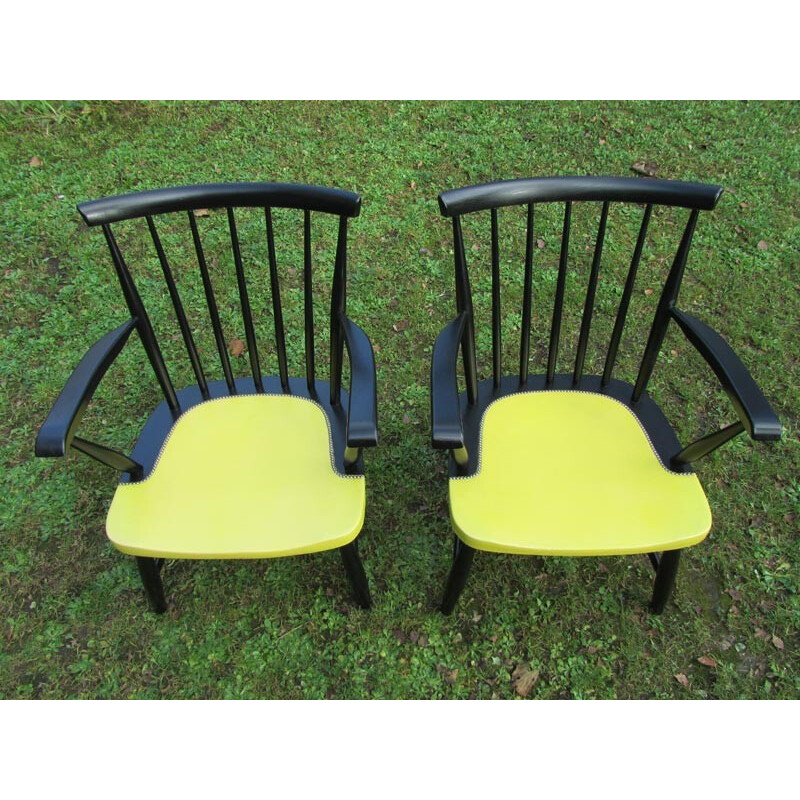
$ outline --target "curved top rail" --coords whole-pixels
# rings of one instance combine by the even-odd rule
[[[202,184],[142,191],[80,203],[77,208],[89,226],[111,223],[142,216],[203,208],[236,207],[282,207],[325,212],[351,217],[359,216],[361,197],[353,192],[317,186],[298,184],[255,182]]]
[[[442,216],[450,217],[470,212],[512,205],[556,201],[612,201],[659,204],[706,210],[714,208],[723,190],[720,186],[690,182],[634,177],[592,176],[567,176],[510,180],[465,187],[443,192],[438,197]]]

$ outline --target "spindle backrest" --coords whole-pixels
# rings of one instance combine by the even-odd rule
[[[475,320],[462,216],[489,210],[490,222],[492,377],[494,390],[499,390],[503,377],[501,324],[502,318],[498,209],[508,206],[526,206],[524,261],[519,359],[519,387],[528,383],[534,271],[540,258],[536,245],[535,210],[538,204],[563,203],[564,207],[557,275],[550,319],[544,388],[552,388],[556,377],[564,311],[566,281],[570,264],[570,237],[574,204],[587,201],[600,204],[593,254],[583,303],[575,360],[571,367],[572,387],[577,388],[583,379],[587,347],[592,324],[609,218],[616,203],[643,204],[638,232],[614,319],[613,329],[606,350],[600,388],[607,386],[611,381],[654,206],[678,206],[690,211],[658,302],[630,399],[635,404],[645,391],[652,373],[680,287],[699,212],[714,208],[722,190],[719,186],[656,179],[578,176],[559,178],[537,178],[505,181],[451,190],[438,196],[442,216],[452,218],[455,262],[456,300],[458,313],[466,313],[462,349],[468,403],[475,405],[478,397],[478,374],[475,339]]]
[[[306,385],[309,397],[316,397],[315,328],[312,283],[312,211],[338,216],[338,231],[330,300],[330,404],[339,404],[344,343],[338,316],[345,313],[346,295],[347,219],[359,215],[361,198],[352,192],[307,185],[272,183],[227,183],[196,185],[145,191],[83,203],[77,206],[87,225],[102,227],[126,301],[166,401],[174,417],[181,412],[180,402],[142,296],[112,228],[113,223],[143,217],[158,259],[174,313],[196,382],[203,399],[209,399],[209,380],[159,230],[161,215],[186,212],[196,266],[200,274],[207,310],[228,393],[237,394],[237,386],[220,317],[220,303],[211,278],[198,217],[209,209],[225,209],[249,365],[256,393],[265,391],[250,292],[254,279],[269,284],[275,333],[275,351],[282,392],[291,393],[284,319],[272,209],[276,208],[301,210],[303,226],[303,311]],[[268,264],[252,263],[240,244],[236,210],[242,208],[263,208]]]

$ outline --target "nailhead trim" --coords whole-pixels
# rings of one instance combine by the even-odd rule
[[[675,472],[665,465],[653,444],[649,434],[637,416],[632,412],[628,406],[616,398],[610,396],[584,390],[540,390],[531,392],[519,392],[498,398],[490,403],[486,408],[481,419],[478,448],[479,452],[479,459],[478,468],[474,474],[466,476],[454,476],[449,480],[469,480],[478,476],[482,468],[483,437],[485,420],[489,410],[495,404],[520,394],[584,394],[603,398],[614,402],[621,406],[633,416],[643,433],[660,466],[671,475],[683,477],[695,477],[694,473]]]
[[[154,475],[169,442],[178,424],[189,414],[202,406],[212,403],[235,400],[242,397],[269,397],[290,400],[299,400],[311,403],[321,411],[327,427],[330,461],[333,472],[339,477],[350,479],[362,479],[364,475],[343,474],[336,468],[335,461],[331,426],[330,421],[322,405],[318,402],[306,397],[276,393],[248,393],[209,399],[197,404],[186,411],[178,418],[165,439],[151,470],[147,477],[140,481],[119,484],[119,486],[138,486],[150,480]]]

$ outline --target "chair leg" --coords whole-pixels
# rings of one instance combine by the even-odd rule
[[[156,613],[162,613],[166,611],[167,605],[164,597],[163,586],[160,574],[160,569],[163,564],[163,559],[136,556],[136,560],[139,571],[149,602],[152,611]]]
[[[674,584],[679,564],[681,549],[663,552],[658,560],[651,604],[651,612],[658,614],[662,612],[671,594]]]
[[[360,608],[369,609],[372,603],[367,578],[358,551],[357,543],[355,540],[349,544],[338,548],[351,585],[354,597]]]
[[[474,549],[464,543],[456,535],[454,546],[453,562],[444,593],[441,605],[441,611],[448,616],[453,610],[455,605],[465,586],[475,553]]]

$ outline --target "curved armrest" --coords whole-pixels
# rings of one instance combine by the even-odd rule
[[[72,443],[75,430],[100,381],[123,347],[136,324],[137,320],[133,318],[109,333],[91,347],[75,369],[54,404],[52,409],[40,429],[36,439],[35,454],[41,457],[55,457],[64,456]]]
[[[347,422],[347,448],[369,447],[377,445],[377,407],[376,374],[373,350],[369,339],[364,331],[340,312],[338,316],[341,325],[350,362],[351,381]]]
[[[779,440],[782,432],[782,425],[757,384],[741,361],[723,338],[707,325],[696,318],[673,307],[670,312],[686,336],[714,371],[731,400],[744,427],[754,440],[769,441]]]
[[[431,400],[432,442],[434,448],[445,448],[457,450],[464,447],[464,437],[458,395],[457,371],[458,353],[466,321],[466,312],[463,312],[440,332],[434,346],[431,369]]]

